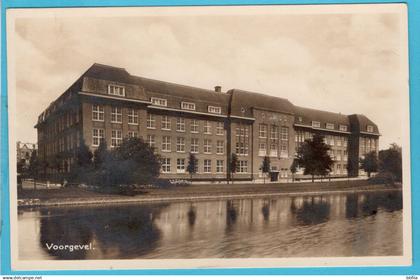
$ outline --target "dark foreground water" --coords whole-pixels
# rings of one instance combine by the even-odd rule
[[[67,208],[56,208],[33,211],[20,211],[18,218],[19,244],[19,259],[43,260],[48,259],[95,259],[138,258],[198,258],[307,257],[402,255],[402,200],[400,191],[375,193],[287,197],[268,199],[225,200],[207,202],[146,204],[126,206]],[[88,250],[48,250],[52,244],[59,245],[91,244]]]

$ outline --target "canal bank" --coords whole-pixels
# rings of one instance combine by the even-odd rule
[[[309,183],[265,184],[235,184],[231,185],[221,184],[197,185],[187,186],[179,186],[167,188],[154,188],[148,189],[143,193],[133,196],[100,193],[82,188],[69,188],[20,191],[18,195],[18,208],[49,207],[64,206],[62,207],[93,205],[103,205],[147,203],[167,202],[198,201],[229,199],[264,198],[282,196],[322,195],[348,193],[373,192],[390,192],[401,191],[401,186],[390,186],[382,184],[371,184],[366,180],[355,180],[351,181],[336,181]]]

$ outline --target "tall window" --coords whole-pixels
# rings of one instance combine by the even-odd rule
[[[216,130],[216,134],[219,135],[224,135],[224,123],[222,122],[217,122]]]
[[[179,152],[185,152],[185,138],[183,137],[177,137],[176,151]]]
[[[116,147],[120,146],[120,145],[122,141],[122,131],[120,130],[112,130],[111,133],[111,147]]]
[[[92,120],[95,121],[104,121],[104,107],[101,105],[92,105]]]
[[[205,121],[204,124],[204,134],[211,134],[211,122],[209,121]]]
[[[176,126],[176,130],[180,132],[185,132],[185,119],[181,117],[177,118]]]
[[[282,127],[281,130],[281,140],[283,141],[287,141],[289,137],[288,136],[288,127]]]
[[[199,148],[198,139],[196,138],[191,138],[191,142],[190,151],[192,153],[197,153],[199,152]]]
[[[265,141],[261,141],[263,142],[259,142],[259,148],[258,155],[261,156],[266,156],[267,149],[267,145]]]
[[[151,102],[153,105],[167,107],[167,100],[162,98],[152,97],[151,98]]]
[[[162,158],[161,163],[162,173],[170,173],[171,171],[171,167],[170,158]]]
[[[208,112],[210,113],[221,114],[221,107],[213,106],[208,106]]]
[[[114,123],[122,123],[122,109],[119,107],[111,107],[111,122]]]
[[[128,111],[128,124],[137,125],[138,123],[138,111],[135,109],[129,108]]]
[[[277,157],[278,155],[278,146],[276,142],[272,142],[270,145],[270,156],[273,157]]]
[[[121,96],[125,96],[125,88],[126,87],[112,84],[109,84],[108,87],[108,94],[113,95]]]
[[[216,163],[216,173],[223,173],[224,171],[224,161],[222,160],[217,160]]]
[[[149,146],[153,149],[155,148],[156,143],[155,139],[155,135],[147,135],[147,142]]]
[[[224,141],[220,140],[217,141],[216,149],[216,153],[219,154],[224,154]]]
[[[206,159],[204,161],[204,168],[203,172],[206,173],[211,173],[211,160],[207,159]]]
[[[244,160],[239,160],[238,163],[237,169],[237,173],[248,173],[248,161]]]
[[[170,152],[171,150],[171,140],[170,136],[163,136],[162,139],[162,151],[165,152]]]
[[[267,125],[265,124],[260,124],[259,127],[259,138],[267,138]]]
[[[199,127],[198,120],[193,119],[192,121],[191,119],[191,133],[198,133],[199,131]]]
[[[155,129],[155,115],[149,114],[147,116],[147,122],[146,120],[147,126],[147,128],[151,129]]]
[[[278,140],[278,133],[279,131],[278,126],[273,125],[271,126],[270,135],[270,139],[273,140]]]
[[[183,159],[177,159],[177,173],[185,173],[185,159],[181,158]]]
[[[169,117],[167,116],[162,116],[161,127],[162,130],[170,130],[171,128],[171,122]]]
[[[100,142],[104,139],[104,130],[102,129],[95,129],[94,127],[92,134],[92,145],[95,146],[99,146]],[[77,143],[79,143],[78,141]]]
[[[242,126],[240,126],[236,128],[236,154],[239,155],[248,155],[249,140],[248,131],[248,127]]]
[[[196,103],[188,102],[181,102],[181,109],[188,110],[194,110],[196,109],[195,104]]]
[[[204,153],[210,154],[211,152],[211,140],[207,139],[204,139]]]

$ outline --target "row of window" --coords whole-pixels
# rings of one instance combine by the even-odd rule
[[[185,158],[180,158],[176,159],[176,169],[174,170],[172,169],[171,160],[170,158],[163,158],[161,161],[161,165],[162,173],[170,173],[174,172],[179,173],[185,173],[188,162]],[[212,159],[203,159],[202,172],[205,173],[213,173]],[[248,173],[248,161],[244,160],[240,160],[238,163],[236,173]],[[224,160],[216,160],[216,170],[215,168],[216,173],[225,173],[225,167]],[[196,168],[196,172],[199,172],[200,168],[200,162],[201,161],[197,160]]]
[[[157,106],[166,107],[168,106],[168,102],[167,99],[155,97],[151,97],[151,102],[152,104]],[[192,102],[186,102],[184,101],[180,103],[180,105],[181,109],[185,110],[194,111],[196,110],[196,104]],[[210,113],[217,114],[221,114],[221,107],[217,106],[213,106],[209,105],[206,110]]]
[[[53,155],[57,153],[66,151],[70,151],[78,147],[79,147],[80,139],[80,135],[79,131],[75,131],[74,133],[70,133],[62,137],[57,138],[56,137],[54,141],[44,142],[39,144],[39,153],[41,154],[45,153],[46,157],[47,156]]]
[[[336,125],[332,123],[326,123],[324,128],[329,130],[333,130],[336,129]],[[343,125],[339,124],[338,127],[339,131],[347,132],[346,131],[348,130],[348,126],[347,125]],[[317,121],[312,121],[312,127],[315,128],[321,128],[321,122]]]
[[[161,116],[161,130],[172,130],[172,119],[168,116]],[[181,132],[186,132],[186,123],[185,118],[177,117],[176,120],[176,131]],[[156,129],[156,122],[157,116],[152,114],[148,114],[147,117],[146,125],[148,129]],[[200,129],[199,125],[201,121],[195,119],[191,119],[190,124],[190,133],[199,133]],[[212,134],[212,121],[203,121],[203,134]],[[216,135],[224,135],[224,122],[216,122]]]
[[[105,119],[105,115],[104,106],[102,105],[98,105],[94,104],[93,106],[92,104],[92,120],[95,121],[99,121],[103,122]],[[122,107],[112,106],[111,109],[111,122],[114,123],[122,123]],[[139,121],[138,111],[137,110],[132,108],[128,108],[127,111],[128,124],[137,125],[138,125]]]
[[[273,140],[278,140],[279,138],[279,127],[275,125],[271,125],[270,128],[270,139]],[[267,138],[268,136],[268,125],[266,124],[260,124],[259,127],[259,138]],[[290,128],[282,126],[280,132],[280,139],[283,140],[288,140],[288,131],[289,129]]]
[[[44,129],[40,129],[38,130],[39,138],[41,141],[45,139],[50,139],[56,136],[57,134],[65,129],[70,127],[80,122],[79,114],[78,112],[68,111],[59,116],[54,122],[49,125]]]
[[[268,153],[267,150],[267,144],[265,141],[259,142],[259,146],[258,155],[260,156],[264,156],[277,157],[278,155],[278,151],[279,143],[277,142],[271,142],[269,148],[270,148]],[[282,142],[280,145],[280,157],[285,158],[289,157],[288,156],[288,146],[287,142]]]

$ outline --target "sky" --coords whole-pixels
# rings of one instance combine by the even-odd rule
[[[406,111],[407,89],[406,63],[404,35],[405,27],[403,15],[398,11],[378,12],[372,5],[368,13],[352,12],[350,8],[340,12],[301,11],[275,13],[276,8],[270,8],[271,12],[241,13],[223,13],[223,7],[213,9],[211,13],[199,14],[192,8],[188,14],[170,13],[160,13],[156,8],[153,13],[133,12],[126,14],[109,9],[107,13],[62,14],[59,9],[45,16],[39,16],[40,10],[15,18],[15,24],[11,36],[15,61],[15,80],[16,98],[16,140],[35,143],[37,138],[34,126],[40,113],[95,62],[124,68],[134,75],[210,89],[219,84],[224,91],[234,88],[264,93],[289,99],[294,105],[347,114],[364,114],[377,124],[381,133],[380,148],[385,148],[393,142],[401,145],[403,117]]]

